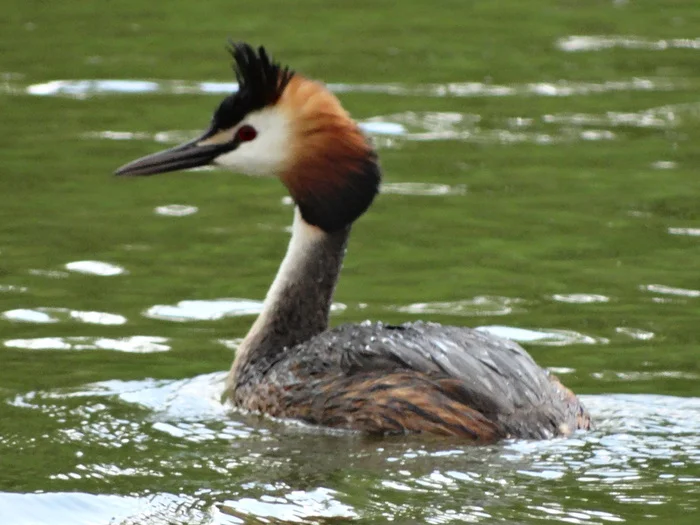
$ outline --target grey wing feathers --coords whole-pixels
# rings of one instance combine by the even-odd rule
[[[551,389],[548,374],[540,368],[523,348],[511,341],[468,328],[445,326],[434,323],[417,322],[393,326],[377,323],[345,326],[337,328],[340,343],[343,339],[342,366],[349,374],[356,370],[401,369],[411,369],[435,376],[443,376],[463,380],[467,388],[475,394],[500,400],[500,410],[513,411],[525,405],[538,406]]]

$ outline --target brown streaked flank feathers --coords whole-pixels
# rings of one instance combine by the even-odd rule
[[[337,375],[318,379],[312,376],[296,383],[285,385],[266,382],[253,386],[244,386],[246,401],[240,405],[251,411],[264,413],[277,417],[298,419],[314,425],[358,431],[369,434],[390,435],[413,433],[458,437],[476,444],[486,444],[513,437],[536,439],[557,436],[567,436],[577,429],[590,429],[590,416],[571,391],[562,386],[556,378],[552,378],[552,388],[559,389],[564,402],[575,412],[574,423],[561,421],[548,433],[537,427],[517,430],[497,420],[503,414],[483,412],[470,396],[465,394],[465,383],[457,378],[435,378],[417,371],[405,370],[388,374],[382,371],[347,376]]]
[[[537,439],[568,435],[577,429],[589,429],[591,417],[574,394],[534,362],[527,352],[515,343],[474,330],[417,321],[396,326],[377,323],[347,324],[322,332],[278,355],[269,366],[260,361],[253,368],[264,373],[260,380],[240,382],[232,395],[234,403],[249,410],[267,413],[274,416],[300,419],[318,425],[384,434],[412,432],[457,436],[475,443],[486,443],[509,437]]]
[[[423,433],[464,438],[474,443],[492,443],[507,436],[499,426],[474,409],[449,395],[457,380],[449,379],[433,379],[420,373],[406,371],[391,374],[377,373],[364,374],[360,376],[337,376],[281,388],[270,384],[261,385],[252,392],[251,402],[246,408],[275,416],[299,419],[309,423],[333,428],[358,430],[370,434],[386,435],[412,433]]]

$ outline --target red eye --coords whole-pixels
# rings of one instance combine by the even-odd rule
[[[242,142],[246,142],[255,139],[257,135],[257,131],[252,126],[248,125],[244,125],[239,128],[236,134],[237,139]]]

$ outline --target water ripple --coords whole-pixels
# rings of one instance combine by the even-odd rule
[[[674,235],[696,236],[700,236],[700,228],[696,228],[674,227],[668,228],[668,233]]]
[[[410,195],[415,196],[431,196],[454,195],[462,195],[466,193],[466,186],[462,185],[456,185],[429,183],[412,182],[399,182],[395,183],[383,183],[380,188],[380,192],[386,194]]]
[[[584,294],[580,293],[578,294],[555,294],[551,296],[553,300],[560,302],[580,304],[593,303],[602,303],[609,302],[610,298],[606,296],[597,294]]]
[[[320,487],[315,489],[292,491],[286,494],[277,496],[265,495],[259,499],[247,498],[224,502],[219,509],[222,513],[242,518],[247,522],[247,518],[253,518],[265,522],[306,523],[329,519],[349,519],[358,517],[357,513],[349,506],[341,503],[335,499],[336,491]]]
[[[505,297],[495,296],[476,296],[475,298],[456,301],[446,302],[415,303],[404,306],[394,306],[388,307],[388,309],[404,313],[413,314],[456,315],[461,316],[509,315],[514,311],[514,306],[522,302],[522,300]]]
[[[34,269],[29,269],[28,272],[31,276],[32,275],[54,279],[59,279],[68,277],[70,275],[66,272],[56,270]]]
[[[663,111],[658,108],[653,108],[636,112],[620,112],[610,111],[603,114],[575,113],[547,114],[542,117],[543,121],[550,124],[563,124],[581,126],[600,126],[621,127],[652,128],[665,129],[671,127],[676,124],[677,116],[674,112]]]
[[[337,93],[365,93],[398,96],[451,97],[497,97],[529,95],[530,96],[563,97],[621,91],[663,91],[683,89],[687,83],[668,79],[633,78],[628,80],[597,82],[580,82],[564,80],[518,84],[500,85],[478,82],[455,82],[440,84],[369,83],[361,84],[339,83],[327,83],[329,89]],[[95,80],[55,80],[43,83],[21,86],[9,81],[0,87],[6,93],[14,95],[24,93],[37,96],[61,96],[83,99],[98,95],[115,94],[192,94],[223,95],[237,91],[238,87],[236,83],[228,82],[204,82],[173,80],[141,80],[97,79]]]
[[[149,308],[142,314],[146,317],[162,320],[177,322],[200,321],[214,321],[229,317],[256,315],[262,312],[264,302],[255,300],[239,298],[221,298],[208,300],[183,300],[174,305],[155,305]],[[338,312],[345,309],[346,305],[339,303],[332,303],[331,312]]]
[[[407,111],[393,114],[372,117],[360,123],[361,127],[373,123],[396,123],[402,127],[403,132],[393,134],[396,139],[385,137],[375,137],[375,142],[381,147],[397,146],[396,140],[424,142],[428,141],[457,140],[478,143],[514,144],[526,142],[545,145],[580,140],[613,140],[616,136],[611,130],[577,129],[571,126],[577,125],[564,120],[560,123],[557,115],[547,115],[542,118],[542,124],[556,124],[566,123],[568,127],[562,127],[554,132],[544,132],[524,129],[534,126],[534,120],[517,117],[505,117],[492,124],[483,122],[481,116],[469,113],[418,111]],[[608,123],[605,119],[600,119],[601,125]],[[502,124],[514,129],[501,128]]]
[[[131,353],[145,353],[164,352],[170,350],[167,338],[152,336],[136,336],[117,338],[73,336],[74,337],[48,337],[25,339],[11,339],[4,342],[4,347],[34,350],[68,350],[72,351],[83,350],[110,350]]]
[[[15,309],[13,310],[7,311],[2,314],[2,318],[12,321],[39,323],[54,323],[59,321],[48,313],[43,311],[28,309]]]
[[[679,288],[658,284],[640,285],[640,289],[651,292],[660,294],[693,298],[700,297],[700,290]]]
[[[652,162],[651,167],[655,169],[666,170],[674,169],[678,167],[678,163],[674,161],[659,160],[659,161]]]
[[[596,431],[576,433],[572,438],[546,441],[510,440],[497,445],[476,448],[450,440],[407,437],[399,439],[368,440],[345,434],[340,437],[277,421],[229,412],[218,400],[224,374],[218,373],[181,380],[107,381],[79,388],[29,392],[7,401],[16,410],[27,411],[27,416],[45,415],[52,424],[20,445],[0,436],[0,446],[20,447],[26,453],[44,441],[67,457],[75,456],[74,464],[64,460],[58,471],[53,463],[43,471],[52,482],[53,493],[0,494],[0,521],[21,525],[33,523],[118,523],[183,524],[273,522],[312,523],[361,520],[366,523],[406,518],[413,522],[430,523],[552,520],[602,524],[627,519],[599,507],[602,495],[627,504],[634,515],[651,512],[649,505],[686,508],[690,514],[697,511],[697,477],[687,467],[700,463],[700,399],[652,395],[606,395],[581,397],[596,421]],[[108,495],[118,478],[125,478],[131,495],[102,496],[94,501],[78,492],[87,478]],[[338,463],[339,445],[343,449],[344,465]],[[416,508],[416,497],[431,503]],[[575,483],[578,489],[572,493],[567,479]],[[360,497],[357,485],[367,488]],[[150,494],[155,485],[163,492]]]
[[[700,38],[691,39],[687,38],[663,39],[654,40],[646,38],[634,36],[611,35],[587,36],[572,35],[558,40],[556,44],[560,50],[568,52],[597,51],[615,48],[661,51],[672,49],[681,49],[700,50]]]
[[[110,276],[119,275],[127,273],[123,267],[110,263],[99,261],[86,260],[82,261],[69,262],[65,266],[65,268],[74,272],[92,275],[105,276]]]
[[[176,130],[170,131],[162,131],[154,133],[140,132],[106,130],[102,131],[88,132],[82,135],[86,139],[101,139],[121,141],[132,140],[146,140],[153,141],[158,143],[167,144],[183,143],[192,139],[198,132],[196,131],[180,131]]]
[[[207,512],[191,510],[197,500],[182,495],[168,494],[152,494],[141,496],[132,496],[112,494],[92,494],[76,491],[69,492],[27,493],[0,492],[0,523],[18,525],[33,525],[50,523],[54,525],[80,525],[111,524],[134,525],[147,523],[151,525],[209,523]],[[168,519],[161,520],[159,516],[168,515]]]
[[[67,308],[51,307],[40,307],[32,309],[16,309],[7,311],[2,313],[2,317],[8,320],[17,322],[40,323],[53,323],[71,320],[90,324],[113,325],[119,325],[127,323],[127,319],[120,315],[102,312],[72,310]]]
[[[534,330],[498,325],[479,326],[475,329],[500,337],[523,343],[550,346],[563,346],[575,344],[606,344],[610,341],[605,338],[586,335],[572,330],[552,329],[540,329]]]
[[[644,341],[653,339],[655,336],[654,332],[649,331],[637,328],[627,327],[616,327],[615,329],[616,333],[626,335],[633,339],[638,340],[642,340]]]
[[[663,371],[609,371],[595,372],[590,375],[597,380],[614,382],[625,381],[651,381],[655,379],[673,379],[696,380],[700,379],[700,375],[694,373],[670,370]]]
[[[517,144],[523,142],[546,145],[578,141],[593,141],[614,140],[619,136],[611,129],[622,127],[647,128],[663,130],[673,128],[685,118],[695,118],[700,116],[700,104],[690,103],[650,108],[634,112],[617,112],[611,111],[601,114],[577,113],[563,113],[547,114],[537,118],[526,118],[518,116],[498,118],[486,123],[481,116],[472,113],[423,111],[408,111],[371,117],[359,122],[360,127],[373,137],[376,147],[381,148],[399,147],[404,140],[418,142],[456,140],[477,143]],[[189,131],[173,130],[154,133],[105,130],[85,133],[81,136],[88,139],[124,140],[147,140],[169,144],[182,143],[199,133],[195,130]],[[658,169],[669,169],[676,164],[660,161],[652,166]],[[537,126],[551,129],[545,130],[532,129]]]
[[[157,215],[177,217],[189,216],[198,212],[198,207],[196,206],[177,204],[172,204],[170,205],[165,205],[156,207],[154,211]]]
[[[11,285],[0,285],[0,293],[24,293],[28,291],[28,288],[23,286]]]
[[[147,309],[143,315],[150,318],[177,322],[213,320],[218,320],[226,317],[256,315],[262,311],[263,302],[249,299],[233,298],[208,300],[183,300],[174,305],[156,305]]]

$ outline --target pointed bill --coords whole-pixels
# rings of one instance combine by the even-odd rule
[[[234,141],[221,142],[210,140],[220,133],[213,126],[201,136],[193,140],[170,149],[151,154],[133,161],[121,167],[115,171],[115,175],[150,175],[187,169],[207,165],[220,155],[236,148],[238,144]]]

